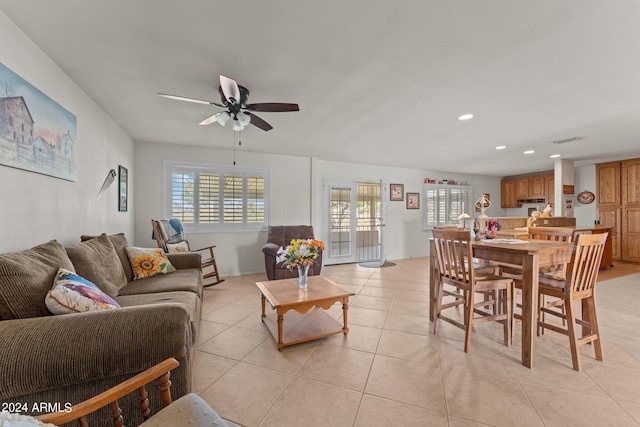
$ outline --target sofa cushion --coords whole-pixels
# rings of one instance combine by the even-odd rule
[[[112,297],[116,296],[121,288],[125,286],[127,282],[126,276],[120,260],[110,239],[105,234],[92,239],[88,240],[66,249],[69,256],[74,266],[76,273],[97,285],[103,292]]]
[[[119,304],[103,292],[93,283],[73,272],[61,267],[56,276],[53,287],[46,296],[45,302],[49,310],[55,314],[67,314],[80,312],[104,310],[118,308]]]
[[[125,249],[128,245],[128,243],[124,233],[120,233],[116,234],[108,235],[107,236],[113,245],[120,260],[128,282],[129,281],[133,280],[133,275],[129,258],[127,254]],[[99,237],[100,236],[94,235],[82,235],[81,240],[82,242]],[[106,233],[101,234],[106,236]]]
[[[190,345],[195,345],[197,340],[201,310],[201,299],[196,293],[181,291],[165,292],[149,294],[131,295],[122,295],[115,298],[121,307],[149,306],[150,305],[168,303],[180,303],[185,307],[189,315],[189,324],[191,332]]]
[[[181,303],[186,307],[191,321],[198,319],[199,301],[200,300],[197,295],[191,292],[185,292],[178,291],[174,292],[167,292],[139,295],[121,295],[114,298],[121,307],[131,307],[155,304],[168,303]]]
[[[73,271],[74,267],[65,250],[57,241],[54,240],[24,251],[0,255],[0,316],[3,320],[47,316],[51,315],[45,304],[45,298],[52,285],[57,272],[60,267]]]
[[[147,278],[157,275],[161,275],[173,272],[176,270],[164,253],[162,249],[156,248],[142,248],[129,246],[125,248],[132,266],[133,278],[135,280]]]
[[[200,296],[202,291],[201,284],[201,270],[192,268],[177,270],[167,275],[161,275],[155,276],[141,280],[137,280],[129,283],[120,290],[119,296],[126,295],[146,294],[179,291],[188,291]]]

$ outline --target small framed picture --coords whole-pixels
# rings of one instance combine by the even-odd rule
[[[118,169],[119,173],[118,198],[118,210],[121,212],[126,212],[128,209],[128,172],[127,168],[119,165]]]
[[[390,200],[393,201],[403,201],[404,199],[404,185],[402,184],[390,184]]]
[[[406,203],[406,208],[409,209],[419,209],[419,193],[411,193],[407,192],[406,194],[407,198]]]

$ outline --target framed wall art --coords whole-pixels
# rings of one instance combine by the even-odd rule
[[[119,175],[118,196],[118,210],[121,212],[126,212],[128,209],[128,169],[120,165],[119,164],[118,171]]]
[[[45,94],[1,63],[0,64],[0,164],[71,181],[77,181],[76,158],[76,116],[68,111]]]
[[[390,184],[390,200],[393,201],[403,201],[404,199],[404,185],[402,184]]]
[[[420,194],[418,193],[411,193],[407,192],[406,194],[407,198],[406,203],[406,208],[409,209],[419,209],[419,198]]]

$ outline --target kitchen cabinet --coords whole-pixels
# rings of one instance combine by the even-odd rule
[[[516,181],[512,180],[501,180],[501,208],[515,208],[519,207],[517,202],[516,191]]]
[[[545,201],[553,200],[553,193],[554,179],[553,175],[538,175],[534,176],[517,178],[506,178],[501,181],[501,208],[511,208],[520,207],[524,200],[534,203],[541,203]]]
[[[525,199],[529,199],[529,178],[522,178],[515,181],[515,185],[516,199],[519,200]]]
[[[555,201],[555,187],[554,189],[555,182],[554,175],[544,176],[545,180],[546,194],[545,193],[547,203],[553,204]]]
[[[628,160],[596,164],[596,194],[598,219],[601,225],[611,227],[612,247],[612,257],[623,261],[640,262],[640,158]]]
[[[528,199],[541,199],[545,198],[546,194],[545,177],[543,176],[534,176],[529,178],[529,194]]]

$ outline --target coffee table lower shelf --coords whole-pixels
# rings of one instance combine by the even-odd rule
[[[301,314],[294,310],[287,311],[284,315],[282,331],[282,343],[278,343],[278,330],[277,315],[275,310],[271,313],[267,313],[262,319],[264,323],[270,331],[278,345],[279,350],[287,346],[310,341],[341,333],[348,333],[343,330],[343,325],[322,309],[317,307],[314,307],[305,314]]]

